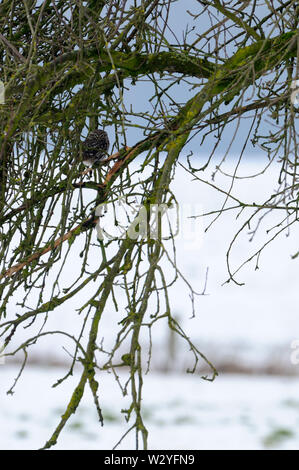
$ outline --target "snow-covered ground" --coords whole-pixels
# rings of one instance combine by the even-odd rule
[[[226,375],[219,377],[212,383],[204,381],[197,376],[183,375],[166,375],[150,373],[145,377],[143,402],[145,423],[149,431],[149,449],[299,449],[299,401],[298,394],[299,382],[298,378],[260,377]],[[66,372],[62,369],[52,368],[29,367],[21,378],[13,396],[6,395],[6,391],[12,383],[19,369],[12,366],[1,366],[0,405],[0,449],[38,449],[45,443],[56,426],[71,394],[72,386],[79,378],[79,374],[59,387],[52,389],[51,385]],[[129,402],[121,396],[119,389],[111,375],[103,374],[100,378],[100,399],[105,421],[104,427],[99,426],[92,398],[88,391],[84,397],[81,405],[64,430],[55,449],[112,449],[130,424],[126,423],[121,411]],[[130,434],[120,445],[119,449],[134,449],[134,434]],[[121,375],[121,381],[126,379]]]
[[[169,292],[174,316],[181,321],[184,329],[193,342],[215,365],[218,370],[238,370],[238,366],[224,369],[224,363],[262,371],[279,371],[299,375],[299,365],[291,362],[292,346],[299,347],[299,316],[298,259],[290,259],[299,249],[297,227],[293,228],[288,238],[283,235],[265,249],[259,261],[259,270],[255,270],[255,261],[247,265],[237,274],[237,280],[246,283],[241,287],[231,283],[222,285],[227,279],[225,252],[236,230],[245,220],[243,214],[236,220],[236,213],[227,212],[204,234],[198,220],[195,242],[183,236],[177,238],[177,264],[196,292],[201,292],[205,283],[206,271],[209,267],[206,295],[196,297],[196,317],[191,319],[191,305],[188,290],[181,280]],[[149,448],[154,449],[245,449],[277,448],[294,449],[299,446],[299,402],[298,395],[299,379],[295,377],[281,377],[243,376],[222,374],[212,383],[202,381],[198,375],[192,376],[184,374],[168,375],[151,372],[146,377],[143,401],[146,424],[149,430]],[[12,397],[5,395],[17,374],[18,369],[7,361],[0,369],[0,443],[2,449],[39,448],[44,444],[57,424],[70,396],[72,388],[78,379],[77,375],[56,389],[50,386],[66,373],[59,369],[27,366]],[[111,449],[128,427],[120,410],[127,407],[128,401],[122,397],[112,377],[108,373],[100,376],[100,394],[105,420],[104,428],[99,427],[92,400],[88,392],[83,399],[82,404],[63,432],[57,448]],[[202,209],[206,212],[220,208],[225,196],[195,180],[178,168],[178,177],[172,186],[182,207],[186,209],[182,227],[186,227],[191,209],[195,215]],[[182,371],[192,364],[189,348],[180,341],[175,344],[162,320],[153,327],[152,369]],[[231,193],[246,202],[260,203],[275,190],[279,168],[274,166],[268,173],[259,175],[255,180],[245,179],[236,180]],[[78,299],[72,299],[49,315],[46,330],[64,330],[77,335],[82,321],[76,310],[91,294],[88,289]],[[45,336],[29,350],[29,358],[45,362],[58,360],[63,362],[71,360],[62,346],[71,352],[73,347],[60,336]],[[231,259],[234,266],[248,258],[267,238],[267,229],[278,223],[280,214],[270,214],[252,243],[248,242],[247,229],[236,245]],[[106,339],[105,345],[114,339],[117,323],[125,315],[121,307],[119,313],[109,304],[98,335]],[[255,159],[242,166],[238,176],[247,176],[262,170],[264,163]],[[66,265],[61,287],[68,286],[78,264],[75,256],[73,265]],[[15,343],[33,335],[32,331],[19,329],[13,339]],[[134,436],[130,435],[119,448],[134,449]],[[217,175],[215,181],[225,189],[229,188],[229,181],[222,175]],[[19,307],[11,304],[7,315],[22,314]],[[41,315],[32,327],[38,329],[44,320]],[[22,299],[23,292],[15,292],[14,303]],[[232,161],[224,168],[231,173],[234,167]],[[170,268],[165,266],[165,276],[170,276]],[[211,170],[203,175],[210,181]],[[172,350],[171,365],[168,355]],[[44,301],[49,300],[45,292]]]

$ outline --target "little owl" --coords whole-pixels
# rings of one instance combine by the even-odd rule
[[[107,152],[109,147],[109,141],[107,133],[103,130],[97,129],[88,134],[87,138],[82,144],[83,163],[87,166],[91,167],[93,166],[97,166],[101,160],[102,160],[107,156]]]

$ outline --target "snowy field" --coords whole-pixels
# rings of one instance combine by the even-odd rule
[[[248,264],[235,277],[246,285],[223,284],[227,278],[225,253],[233,236],[245,219],[243,214],[236,220],[237,212],[226,212],[206,233],[202,232],[208,222],[198,222],[195,232],[199,237],[192,240],[182,237],[177,239],[177,264],[196,292],[202,292],[208,267],[206,295],[196,297],[196,316],[191,319],[191,303],[186,285],[180,281],[169,292],[174,316],[179,319],[184,329],[193,342],[213,363],[221,374],[213,383],[202,381],[199,376],[158,374],[157,370],[169,370],[178,373],[193,365],[187,345],[179,340],[175,345],[162,321],[153,328],[152,371],[146,376],[143,401],[145,421],[149,431],[149,449],[299,449],[299,365],[291,362],[292,344],[299,339],[299,311],[298,267],[299,257],[290,259],[299,249],[298,228],[294,227],[289,234],[280,236],[262,252],[259,262],[259,269],[255,271],[255,260]],[[78,375],[54,389],[50,386],[67,371],[55,368],[27,366],[12,397],[6,394],[18,372],[17,367],[8,363],[0,366],[0,444],[2,449],[38,449],[48,440],[67,404],[74,384],[78,382]],[[88,393],[83,399],[81,406],[62,434],[57,449],[111,449],[127,429],[127,425],[120,411],[128,405],[111,376],[107,374],[100,377],[100,395],[105,421],[104,429],[99,427],[92,399]],[[197,181],[190,182],[190,177],[178,167],[178,177],[173,186],[180,204],[192,209],[196,215],[201,209],[205,212],[221,207],[225,196]],[[254,179],[235,180],[232,194],[247,202],[263,202],[276,188],[279,168],[274,166],[269,172]],[[64,363],[70,360],[66,349],[72,351],[72,346],[59,337],[49,336],[43,338],[29,350],[29,360]],[[267,230],[278,223],[282,214],[271,214],[261,223],[259,233],[250,244],[247,229],[237,242],[232,255],[232,263],[234,267],[245,260],[269,238]],[[63,330],[75,335],[80,331],[82,319],[77,313],[78,300],[71,299],[67,304],[49,315],[46,330]],[[122,307],[117,314],[112,305],[108,306],[100,331],[100,337],[105,337],[106,345],[113,341],[116,333],[115,327],[124,314]],[[249,158],[237,173],[242,178],[263,170],[265,162]],[[238,370],[239,366],[252,371],[289,373],[283,377],[222,374],[222,370]],[[16,303],[22,299],[23,292],[17,291],[8,314],[22,313]],[[16,344],[32,335],[32,331],[20,329],[13,339]],[[128,435],[119,448],[134,449],[134,435]],[[76,266],[75,259],[72,266],[66,266],[64,277],[67,286]],[[218,174],[215,181],[224,189],[229,189],[229,180]],[[43,319],[41,315],[32,327],[39,328]],[[231,161],[225,168],[230,174],[234,168]],[[80,302],[92,294],[87,288]],[[224,369],[225,362],[238,368]],[[204,175],[209,182],[212,170]],[[148,337],[144,336],[144,344],[147,351]],[[165,267],[165,276],[170,275],[169,267]]]
[[[149,431],[149,449],[299,449],[299,380],[294,378],[279,378],[224,375],[218,378],[212,383],[205,382],[197,376],[183,375],[162,375],[150,373],[145,379],[144,388],[144,418]],[[13,396],[6,395],[6,390],[17,374],[18,369],[11,366],[1,366],[0,407],[0,449],[38,449],[44,444],[57,424],[71,392],[71,381],[57,388],[51,388],[51,384],[64,374],[63,369],[53,368],[47,369],[35,367],[27,368]],[[76,413],[65,428],[55,449],[111,449],[129,427],[120,411],[128,401],[122,398],[118,387],[111,376],[107,374],[100,377],[101,403],[105,421],[104,428],[98,425],[96,414],[91,395],[87,393]],[[134,434],[130,434],[122,443],[119,449],[134,449]],[[76,373],[74,379],[78,380]]]

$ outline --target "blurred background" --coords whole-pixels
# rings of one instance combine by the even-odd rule
[[[298,323],[298,258],[291,259],[298,252],[298,230],[296,226],[288,232],[284,232],[262,250],[256,270],[256,258],[245,264],[235,277],[241,285],[228,281],[226,254],[233,238],[248,217],[233,210],[225,212],[210,226],[215,214],[206,217],[202,214],[220,209],[225,199],[225,194],[193,178],[181,165],[185,166],[186,158],[182,156],[172,188],[179,203],[180,229],[176,238],[177,266],[194,291],[195,313],[193,317],[190,287],[181,279],[169,291],[173,314],[195,346],[213,363],[220,375],[212,383],[200,378],[210,373],[203,361],[194,375],[187,372],[194,365],[194,358],[186,341],[177,337],[161,319],[153,327],[150,371],[145,377],[144,405],[145,421],[149,430],[149,446],[156,449],[271,448],[298,448],[299,401],[298,396],[299,366],[296,362],[296,342],[299,338]],[[32,346],[25,370],[11,394],[6,395],[19,373],[23,358],[22,352],[0,366],[1,382],[1,397],[0,405],[1,421],[0,436],[1,448],[38,448],[48,439],[70,397],[72,386],[78,381],[79,371],[58,387],[52,388],[53,384],[69,371],[73,344],[62,336],[48,335]],[[101,372],[98,378],[100,385],[100,399],[105,421],[104,429],[99,427],[92,398],[87,390],[82,404],[62,434],[56,448],[112,448],[128,427],[121,411],[129,401],[123,395],[112,374]],[[261,203],[276,189],[280,166],[274,164],[263,174],[266,160],[263,154],[247,154],[239,168],[231,194],[246,203]],[[281,214],[270,212],[259,224],[258,230],[252,241],[253,225],[245,228],[233,246],[230,260],[233,272],[269,240],[270,229],[280,223]],[[47,331],[62,330],[77,335],[83,320],[76,311],[77,301],[70,299],[66,305],[51,313],[47,321]],[[218,173],[212,178],[217,162],[202,177],[226,191],[231,184],[229,175],[235,170],[237,157],[232,155]],[[116,312],[111,302],[99,335],[104,338],[104,348],[112,345],[118,330],[117,319],[122,317],[122,311]],[[128,435],[118,448],[133,449],[135,444],[133,435]],[[147,364],[150,339],[145,332],[143,336],[144,363]],[[64,274],[66,281],[70,279],[76,269],[76,257]],[[25,293],[17,291],[11,306],[12,313]],[[164,274],[169,280],[172,275],[172,266],[165,263]],[[127,382],[126,368],[119,368],[121,383]],[[28,339],[26,329],[19,333]],[[35,325],[38,332],[43,320]],[[259,173],[255,178],[247,178]],[[15,344],[19,344],[19,335]]]
[[[204,171],[192,175],[185,169],[192,152],[192,166],[205,167],[218,136],[210,136],[202,142],[202,135],[196,135],[186,146],[176,168],[176,175],[171,188],[177,199],[179,210],[179,229],[176,238],[176,263],[181,276],[169,290],[172,313],[194,345],[217,369],[219,376],[212,382],[202,379],[211,377],[211,372],[203,359],[194,374],[187,372],[194,367],[194,357],[187,342],[173,333],[163,319],[154,324],[150,337],[146,329],[142,337],[144,369],[151,363],[144,380],[143,408],[144,422],[149,430],[149,449],[297,449],[299,445],[299,353],[298,290],[299,231],[296,225],[276,236],[286,215],[278,211],[255,217],[250,224],[245,224],[257,205],[263,203],[277,190],[281,163],[269,162],[267,154],[249,144],[240,160],[249,126],[248,119],[227,125],[222,135],[218,152]],[[32,344],[21,376],[24,354],[22,350],[12,358],[0,359],[0,449],[38,449],[49,439],[68,403],[80,376],[80,367],[75,367],[73,374],[58,386],[52,387],[68,373],[72,360],[73,342],[61,334],[47,334]],[[112,449],[120,440],[119,449],[135,449],[135,434],[129,434],[121,440],[129,426],[122,411],[130,404],[129,396],[125,396],[112,373],[100,371],[98,375],[100,402],[104,418],[104,427],[100,427],[92,397],[87,389],[79,408],[63,431],[55,449]],[[39,331],[47,319],[45,332],[64,331],[77,337],[84,321],[77,307],[91,296],[95,286],[86,286],[79,303],[75,297],[48,315],[38,317],[28,329],[18,329],[11,345],[16,347]],[[135,84],[126,79],[125,108],[134,110],[137,117],[126,130],[127,144],[132,145],[144,137],[141,114],[151,106],[150,99],[155,91],[152,83],[143,80]],[[177,2],[176,8],[170,11],[169,28],[165,33],[170,43],[183,42],[183,32],[189,27],[191,41],[197,37],[184,2]],[[99,341],[105,351],[114,344],[126,299],[118,298],[119,312],[111,301],[101,322]],[[60,280],[62,287],[69,286],[80,271],[82,261],[79,256],[83,246],[79,236],[73,244],[77,253],[64,269]],[[178,83],[171,89],[177,103],[186,102],[194,93],[199,80]],[[227,208],[217,217],[229,190],[236,199],[253,206],[242,211]],[[7,312],[9,318],[21,312],[19,304],[27,294],[23,291],[17,290]],[[49,275],[44,291],[44,301],[48,300],[54,280],[60,267],[58,263]],[[174,276],[172,262],[164,262],[163,273],[169,282]],[[99,249],[94,247],[89,260],[90,270],[99,263]],[[125,366],[117,369],[119,380],[123,387],[129,376]],[[112,222],[107,212],[100,223],[110,231]],[[227,253],[230,248],[229,263],[236,282],[228,281]],[[266,118],[260,129],[260,134],[267,134],[270,126]],[[106,125],[110,141],[114,144],[114,127]],[[40,293],[36,291],[28,307],[33,309]],[[262,19],[266,6],[262,1],[257,11]],[[129,167],[136,171],[142,161],[142,156]],[[244,95],[244,102],[253,98],[251,87]],[[236,50],[231,43],[226,51],[229,56]],[[231,197],[224,208],[235,206]],[[171,254],[171,242],[164,241]],[[94,244],[97,235],[94,229]]]

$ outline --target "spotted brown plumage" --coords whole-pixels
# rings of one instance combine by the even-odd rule
[[[109,148],[109,141],[107,133],[103,130],[97,129],[88,134],[88,135],[82,146],[83,152],[83,163],[87,166],[91,167],[93,166],[97,166],[99,162],[107,156],[107,152]]]

